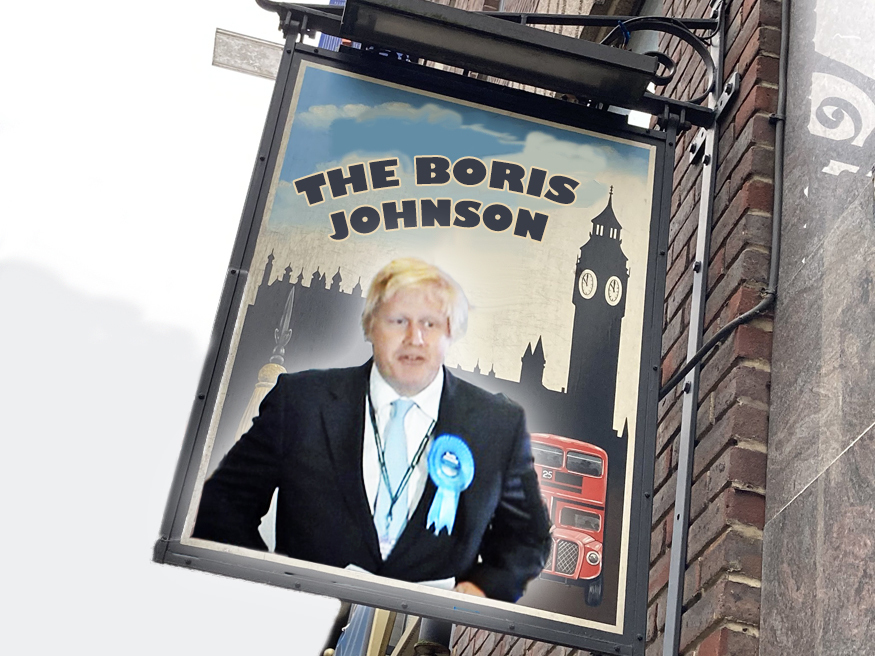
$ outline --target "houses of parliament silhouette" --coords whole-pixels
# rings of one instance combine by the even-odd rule
[[[493,369],[484,374],[478,365],[470,372],[457,367],[449,369],[454,375],[495,393],[503,393],[524,407],[529,431],[555,434],[594,443],[613,456],[620,441],[625,451],[627,425],[618,435],[613,426],[621,326],[626,304],[627,258],[621,249],[621,226],[612,208],[612,189],[605,208],[593,220],[589,238],[580,248],[573,277],[569,276],[570,300],[575,305],[567,386],[560,391],[547,388],[542,382],[547,360],[540,335],[534,335],[521,357],[519,381],[498,378]],[[214,445],[213,466],[241,435],[238,429],[262,367],[269,362],[279,363],[287,372],[360,365],[371,356],[371,348],[363,336],[360,323],[365,300],[360,279],[349,292],[343,292],[341,270],[334,273],[329,281],[327,272],[313,271],[306,286],[303,270],[295,278],[290,264],[279,278],[274,278],[275,256],[269,254],[254,303],[248,307]]]

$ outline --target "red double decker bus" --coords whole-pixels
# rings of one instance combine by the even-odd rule
[[[532,451],[540,483],[540,488],[554,526],[552,532],[552,548],[549,560],[541,577],[585,586],[585,602],[592,607],[601,604],[603,592],[602,566],[607,472],[607,455],[604,450],[588,443],[550,434],[532,433]]]

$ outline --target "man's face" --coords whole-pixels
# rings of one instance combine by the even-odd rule
[[[433,381],[443,363],[446,351],[450,344],[449,323],[448,317],[442,310],[439,296],[433,286],[403,288],[389,299],[383,302],[374,314],[369,337],[373,347],[374,360],[382,377],[402,396],[412,396],[420,392]]]

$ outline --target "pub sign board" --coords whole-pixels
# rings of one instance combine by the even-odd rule
[[[289,42],[282,63],[199,390],[156,550],[156,560],[599,652],[643,654],[652,481],[668,198],[674,150],[663,132],[629,127],[619,116],[369,53],[328,53]],[[400,395],[415,400],[405,419],[406,466],[393,471],[391,399]],[[453,590],[464,581],[486,597]]]

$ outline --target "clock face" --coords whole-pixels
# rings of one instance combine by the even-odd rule
[[[590,299],[595,295],[597,288],[597,278],[595,273],[589,269],[585,269],[580,274],[578,282],[579,291],[582,297],[586,299]]]
[[[609,305],[616,306],[622,297],[623,287],[622,283],[618,277],[612,275],[607,282],[605,289],[605,297]]]

